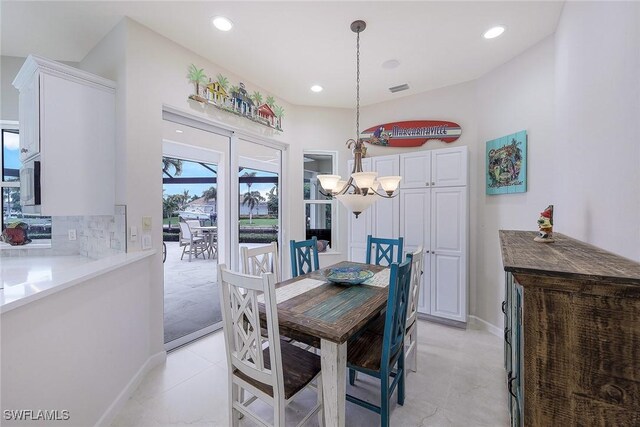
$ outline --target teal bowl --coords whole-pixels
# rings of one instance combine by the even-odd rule
[[[327,280],[331,282],[340,284],[357,285],[362,283],[374,276],[373,272],[360,267],[341,267],[337,268],[325,269],[324,275]]]

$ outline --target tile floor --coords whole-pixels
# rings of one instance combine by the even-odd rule
[[[422,426],[507,426],[509,422],[507,410],[507,395],[503,365],[503,352],[501,339],[486,332],[472,329],[464,330],[419,321],[418,372],[408,374],[405,406],[393,406],[390,425],[399,427]],[[169,353],[166,363],[150,372],[112,424],[113,427],[152,426],[228,426],[227,391],[227,369],[223,334],[217,332]],[[346,402],[346,425],[356,427],[379,426],[379,417],[374,413]],[[307,390],[287,409],[287,425],[295,425],[315,402],[315,391]],[[376,381],[360,374],[355,388],[348,386],[348,392],[377,403]],[[256,401],[252,406],[258,405],[258,413],[267,420],[272,419],[269,406]],[[241,426],[254,426],[251,422],[242,419]],[[306,425],[317,426],[316,416]]]

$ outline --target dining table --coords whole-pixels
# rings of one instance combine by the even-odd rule
[[[333,427],[343,427],[345,423],[347,342],[385,309],[388,295],[389,271],[388,267],[353,262],[341,262],[323,269],[299,276],[276,284],[276,297],[280,335],[296,338],[306,336],[319,341],[321,362],[325,425]],[[325,272],[331,268],[358,267],[374,272],[374,276],[361,285],[349,285],[333,283],[326,279]]]

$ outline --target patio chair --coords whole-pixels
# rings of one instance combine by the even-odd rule
[[[229,417],[231,426],[238,427],[241,415],[260,425],[269,425],[266,421],[250,410],[250,406],[257,398],[273,407],[273,426],[285,426],[285,409],[298,395],[304,389],[316,380],[317,403],[298,425],[303,425],[317,413],[320,425],[324,425],[323,420],[322,382],[320,357],[288,343],[280,340],[275,289],[275,277],[273,273],[266,273],[259,277],[230,272],[223,263],[218,268],[218,278],[229,379]],[[259,295],[263,296],[267,330],[266,338],[261,334],[260,317],[258,307]],[[244,390],[253,396],[245,400]]]
[[[203,254],[203,259],[208,246],[204,237],[200,236],[196,236],[192,233],[188,224],[184,222],[179,222],[180,230],[180,234],[179,243],[180,247],[183,247],[183,251],[180,259],[182,260],[186,252],[189,256],[188,260],[191,262],[192,254],[197,258],[199,254]]]
[[[388,266],[395,262],[402,263],[403,249],[403,237],[399,237],[398,239],[378,238],[368,235],[367,240],[366,263],[369,264]],[[372,263],[372,247],[375,247],[375,258]],[[396,255],[395,260],[394,259],[394,250]]]
[[[281,282],[281,277],[279,267],[278,250],[276,241],[267,245],[254,248],[249,248],[243,245],[241,248],[242,273],[255,276],[259,276],[263,273],[274,273],[276,282]]]

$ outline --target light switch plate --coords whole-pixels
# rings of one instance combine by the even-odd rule
[[[144,250],[148,250],[152,248],[152,242],[151,235],[147,234],[146,234],[142,236],[142,249]]]
[[[71,241],[75,241],[77,238],[77,234],[76,229],[69,229],[68,232],[68,239]]]
[[[130,229],[130,240],[132,241],[136,241],[138,236],[138,231],[136,226],[131,226]]]
[[[152,225],[152,217],[150,216],[143,216],[142,219],[142,227],[143,231],[151,231]]]

